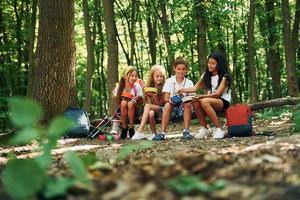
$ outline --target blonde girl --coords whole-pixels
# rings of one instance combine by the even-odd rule
[[[133,140],[140,139],[144,139],[145,137],[144,132],[144,128],[147,122],[148,121],[149,121],[150,127],[152,134],[150,137],[151,141],[155,134],[157,133],[155,120],[155,116],[159,115],[160,114],[162,110],[163,102],[162,89],[166,79],[165,70],[161,65],[154,65],[151,69],[148,77],[145,89],[145,99],[146,105],[145,103],[142,119],[140,124],[135,134],[132,138]],[[146,92],[147,88],[156,88],[157,92]]]
[[[126,139],[127,137],[127,131],[129,134],[130,139],[134,134],[135,133],[134,128],[134,123],[135,113],[137,109],[138,104],[142,101],[142,95],[143,95],[141,86],[139,84],[135,83],[138,78],[137,71],[134,67],[130,66],[128,66],[124,71],[123,75],[120,79],[118,86],[116,95],[118,104],[120,109],[121,121],[121,125],[122,129],[120,137],[122,139]],[[128,121],[129,123],[129,129],[128,126]]]

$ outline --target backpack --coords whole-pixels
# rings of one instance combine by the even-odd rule
[[[69,131],[68,132],[65,137],[70,138],[74,138],[85,137],[89,134],[90,128],[90,124],[88,116],[85,110],[84,110],[80,108],[68,108],[64,113],[64,115],[65,117],[74,121],[76,125],[74,128]]]
[[[250,108],[249,105],[245,104],[238,104],[236,105],[230,106],[226,111],[226,116],[228,132],[228,135],[232,137],[240,137],[249,136],[253,135],[252,116],[253,116]]]

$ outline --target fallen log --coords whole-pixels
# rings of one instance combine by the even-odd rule
[[[269,100],[255,103],[249,104],[249,107],[250,105],[252,111],[254,111],[270,107],[278,107],[286,105],[295,105],[299,103],[300,103],[300,97],[284,97],[286,98],[281,98]]]

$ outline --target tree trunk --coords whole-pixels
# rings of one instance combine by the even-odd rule
[[[157,34],[156,26],[157,22],[155,19],[153,21],[153,17],[150,12],[152,8],[150,7],[151,5],[149,2],[149,0],[146,0],[145,3],[147,8],[150,8],[148,9],[147,10],[147,22],[148,36],[149,48],[151,60],[151,65],[157,64],[156,63],[156,56],[157,50],[156,46]]]
[[[300,103],[300,97],[285,97],[287,98],[282,98],[274,99],[266,101],[258,102],[251,104],[248,105],[250,106],[252,111],[256,111],[257,110],[266,108],[271,107],[278,107],[286,105],[295,105]]]
[[[84,106],[85,110],[89,113],[91,112],[92,96],[92,92],[93,82],[92,78],[94,73],[94,42],[92,39],[92,34],[90,28],[90,17],[88,9],[88,2],[87,0],[83,0],[82,3],[83,7],[84,21],[85,37],[87,52],[87,64],[86,68],[85,85],[85,93]]]
[[[299,95],[298,81],[296,75],[296,49],[294,45],[295,41],[293,41],[293,38],[291,28],[291,19],[289,7],[289,1],[287,0],[282,0],[282,10],[283,30],[283,38],[285,50],[285,58],[287,71],[288,81],[288,85],[289,95],[294,97]]]
[[[58,1],[48,0],[39,0],[39,19],[38,40],[37,44],[35,74],[33,96],[36,100],[40,102],[44,108],[45,112],[44,118],[42,122],[47,122],[58,114],[62,114],[67,107],[76,105],[76,92],[75,69],[75,53],[74,30],[74,0],[62,0]]]
[[[28,79],[28,84],[27,95],[30,97],[32,97],[33,92],[34,76],[34,51],[35,35],[36,24],[37,10],[37,4],[38,0],[32,0],[32,10],[30,26],[30,35],[28,51],[29,51],[29,60]]]
[[[135,47],[136,38],[135,34],[136,30],[136,20],[137,22],[136,15],[137,5],[136,0],[131,0],[131,12],[129,28],[130,44],[130,62],[127,64],[132,65],[134,65]]]
[[[195,0],[194,3],[196,15],[197,25],[197,54],[199,67],[200,77],[202,73],[204,73],[207,67],[207,57],[206,30],[206,24],[204,12],[205,12],[204,4],[203,0],[199,1]]]
[[[281,89],[280,78],[281,76],[280,69],[282,65],[282,60],[280,59],[280,55],[278,45],[276,42],[279,38],[276,38],[276,25],[274,7],[274,0],[266,0],[265,3],[265,7],[267,18],[267,26],[266,30],[268,30],[267,39],[268,37],[268,43],[270,44],[266,45],[269,47],[267,51],[267,63],[272,79],[273,98],[277,98],[281,97]]]
[[[117,31],[114,16],[114,0],[103,0],[104,14],[104,16],[106,31],[107,36],[108,52],[107,68],[108,72],[108,90],[110,95],[109,96],[109,114],[113,114],[117,105],[115,100],[113,100],[112,96],[112,92],[115,86],[115,85],[118,81],[118,48],[117,35]]]
[[[173,69],[172,65],[174,60],[174,55],[172,50],[172,46],[170,33],[170,29],[167,15],[166,6],[166,1],[163,0],[159,0],[160,8],[162,14],[160,18],[161,24],[162,24],[163,34],[167,50],[168,56],[168,74],[170,77],[173,73]]]
[[[247,63],[249,68],[250,82],[250,102],[257,102],[257,92],[256,83],[257,85],[256,78],[256,70],[254,60],[255,59],[254,56],[254,27],[255,7],[255,0],[250,0],[250,11],[248,20],[247,33],[248,38],[247,43],[247,57],[248,61]]]

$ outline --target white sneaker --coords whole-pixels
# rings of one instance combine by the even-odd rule
[[[132,140],[138,140],[146,138],[145,137],[144,133],[143,132],[139,132],[137,130],[131,139]]]
[[[152,139],[156,136],[155,135],[153,132],[148,138],[147,136],[147,140],[154,140]]]
[[[197,134],[196,133],[194,137],[198,139],[204,138],[208,138],[207,137],[210,132],[210,130],[204,127],[202,127]]]
[[[224,138],[224,134],[225,135],[224,131],[221,130],[221,128],[216,128],[216,129],[213,133],[213,139],[219,139]]]

